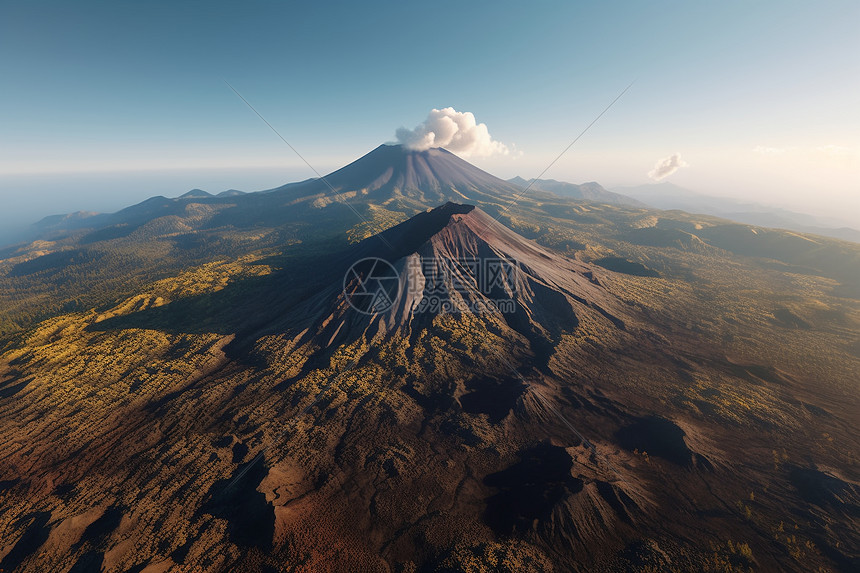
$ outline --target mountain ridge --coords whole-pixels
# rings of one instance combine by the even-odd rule
[[[737,199],[703,194],[668,182],[636,186],[620,187],[614,189],[617,193],[628,194],[645,205],[664,210],[678,209],[690,213],[701,213],[725,218],[740,223],[770,228],[777,228],[823,236],[860,243],[860,230],[833,220],[808,215],[777,207],[771,207]]]
[[[635,207],[645,207],[644,203],[636,199],[620,193],[609,191],[597,182],[587,182],[580,184],[576,184],[550,179],[535,179],[527,180],[518,176],[507,181],[524,189],[537,190],[553,193],[562,197],[598,202]]]

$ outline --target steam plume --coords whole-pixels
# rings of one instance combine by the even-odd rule
[[[492,139],[485,124],[476,122],[474,115],[470,112],[459,112],[451,107],[441,109],[432,109],[425,121],[411,130],[401,127],[396,132],[397,141],[410,150],[424,150],[434,147],[441,147],[465,157],[474,156],[488,156],[496,154],[508,155],[510,151],[506,145]]]

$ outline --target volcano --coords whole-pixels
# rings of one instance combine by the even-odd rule
[[[409,151],[384,145],[329,176],[256,193],[212,195],[196,191],[175,199],[157,197],[114,214],[52,219],[45,239],[0,255],[0,550],[0,571],[452,571],[857,570],[859,535],[856,522],[860,485],[855,470],[859,319],[855,298],[858,251],[847,244],[669,212],[566,199],[516,188],[443,150]],[[793,285],[790,298],[772,285]]]
[[[348,344],[361,335],[373,344],[393,335],[407,338],[417,336],[442,313],[490,314],[525,339],[527,348],[545,366],[562,334],[596,322],[604,328],[624,329],[630,312],[598,283],[603,269],[555,253],[512,231],[475,206],[450,203],[417,215],[407,221],[366,240],[349,251],[328,281],[333,285],[299,307],[298,313],[313,317],[317,324],[302,327],[307,336],[326,340],[326,346]],[[351,275],[343,269],[346,262],[366,260],[381,263],[393,271],[386,276],[397,278],[390,287],[380,286],[385,303],[380,309],[354,303],[359,290],[366,288],[368,268]],[[341,293],[337,275],[346,274]],[[323,314],[307,312],[307,308],[326,309]]]
[[[421,208],[438,205],[447,201],[462,202],[490,202],[509,201],[522,192],[520,187],[487,173],[445,149],[435,148],[422,151],[410,150],[400,145],[390,145],[384,144],[350,164],[324,177],[325,181],[317,179],[291,184],[272,190],[273,193],[287,193],[292,197],[318,201],[323,198],[333,199],[336,192],[347,198],[366,198],[387,205],[392,203]]]
[[[317,232],[342,233],[345,224],[356,225],[356,214],[370,221],[379,209],[396,212],[401,219],[450,201],[478,205],[495,210],[511,205],[514,200],[528,204],[539,198],[559,200],[555,195],[537,189],[531,190],[525,198],[522,188],[489,174],[446,150],[437,148],[420,151],[409,150],[400,145],[382,145],[344,167],[320,178],[291,183],[269,190],[253,193],[222,193],[215,196],[196,189],[174,199],[157,196],[112,214],[94,214],[48,217],[34,226],[35,236],[54,239],[87,233],[85,242],[127,237],[135,233],[138,240],[181,231],[231,227],[244,229],[268,225],[283,225],[289,223],[317,228]],[[373,231],[382,229],[372,224]]]

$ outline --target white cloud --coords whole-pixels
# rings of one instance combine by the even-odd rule
[[[660,160],[658,160],[653,169],[648,173],[648,177],[655,181],[661,180],[676,172],[679,169],[688,165],[681,157],[679,153],[675,153],[670,156]]]
[[[507,155],[511,152],[506,145],[492,139],[485,124],[476,122],[474,115],[470,112],[459,112],[451,107],[441,109],[432,109],[425,121],[411,130],[401,127],[396,132],[397,141],[411,150],[424,150],[435,147],[442,147],[464,157],[475,156]]]

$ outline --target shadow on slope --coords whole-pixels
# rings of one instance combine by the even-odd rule
[[[370,256],[394,261],[414,252],[448,223],[452,215],[471,212],[474,206],[449,204],[420,214],[407,221],[352,246],[318,246],[318,251],[278,261],[271,261],[272,265],[282,267],[269,275],[240,279],[228,284],[221,290],[183,298],[161,306],[149,308],[130,314],[112,317],[88,326],[89,331],[108,331],[128,329],[148,329],[177,334],[219,333],[223,335],[236,334],[238,345],[242,341],[281,331],[290,319],[288,315],[300,305],[326,290],[336,293],[342,284],[345,273],[353,263]],[[304,309],[309,313],[318,309]]]
[[[485,514],[485,522],[498,534],[506,535],[531,529],[535,520],[546,521],[556,504],[569,495],[583,489],[583,481],[573,477],[570,472],[573,465],[572,459],[564,448],[547,444],[542,444],[522,453],[520,461],[504,470],[488,475],[484,480],[484,484],[502,490],[488,499]]]
[[[257,458],[238,467],[232,477],[214,483],[209,492],[208,499],[199,511],[227,521],[227,532],[231,541],[237,545],[248,547],[254,546],[264,549],[271,549],[275,530],[275,520],[274,507],[267,502],[265,494],[256,489],[269,472],[266,465]]]

